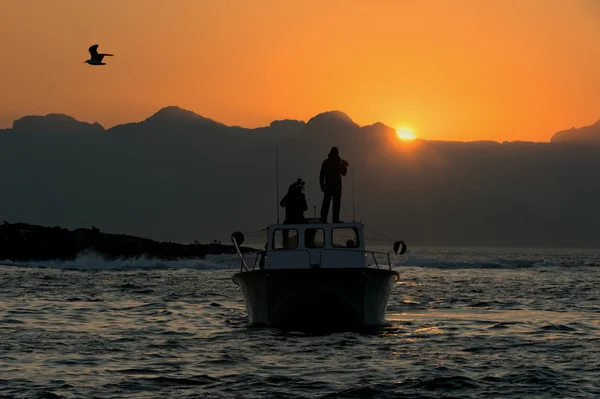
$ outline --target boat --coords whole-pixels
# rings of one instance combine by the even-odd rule
[[[240,259],[240,271],[232,276],[233,282],[240,287],[244,299],[250,325],[268,326],[286,330],[340,329],[344,330],[378,326],[384,324],[387,305],[393,285],[399,278],[399,273],[392,269],[400,256],[406,252],[406,244],[402,241],[396,241],[393,246],[394,258],[390,260],[390,252],[367,251],[365,247],[364,225],[359,222],[343,223],[322,223],[318,218],[303,224],[276,224],[266,227],[267,240],[264,251],[242,254],[240,248],[245,238],[241,232],[232,233],[231,238]],[[254,262],[250,267],[245,259],[249,256],[254,257]]]

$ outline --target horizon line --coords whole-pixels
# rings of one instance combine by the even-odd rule
[[[275,122],[282,122],[287,121],[300,122],[306,125],[313,119],[321,115],[332,113],[339,113],[348,118],[348,120],[359,128],[363,128],[380,124],[387,128],[397,131],[397,129],[388,125],[384,122],[378,121],[369,124],[361,125],[356,122],[345,112],[337,109],[333,109],[321,112],[313,116],[307,120],[286,118],[282,119],[274,119],[268,124],[255,127],[247,127],[239,125],[229,125],[198,113],[195,111],[176,105],[168,105],[160,108],[142,120],[124,122],[106,126],[98,121],[91,122],[79,119],[66,113],[55,112],[51,112],[44,114],[31,114],[23,115],[13,120],[13,127],[0,128],[0,130],[13,130],[15,122],[24,118],[31,117],[65,116],[73,119],[78,122],[85,123],[92,125],[97,124],[101,126],[105,132],[116,127],[134,123],[141,123],[149,119],[165,109],[175,109],[193,114],[208,121],[231,128],[240,128],[248,130],[252,130],[268,128]],[[492,139],[483,139],[467,141],[463,140],[451,140],[429,139],[422,137],[416,137],[415,141],[442,142],[469,143],[478,143],[483,142],[503,144],[504,143],[545,143],[550,144],[553,136],[560,132],[583,128],[588,126],[583,126],[578,128],[574,127],[556,132],[546,141],[516,140],[511,141],[507,140],[500,141]]]

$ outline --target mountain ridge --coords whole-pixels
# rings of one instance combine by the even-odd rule
[[[279,201],[289,185],[299,177],[306,181],[305,189],[311,218],[318,211],[322,197],[319,182],[320,168],[332,145],[340,148],[340,156],[350,162],[349,174],[343,179],[341,220],[354,220],[354,213],[372,229],[415,245],[600,246],[600,214],[596,211],[600,198],[600,186],[593,183],[600,180],[600,146],[513,142],[400,141],[394,128],[378,123],[361,127],[342,113],[327,111],[310,122],[283,120],[255,129],[224,126],[178,108],[167,108],[149,123],[142,121],[104,130],[66,116],[52,116],[49,130],[38,123],[34,135],[22,130],[0,134],[0,179],[4,195],[0,197],[0,218],[68,228],[94,224],[104,230],[161,240],[186,241],[218,238],[226,241],[232,231],[255,231],[276,220]],[[168,123],[181,118],[186,119],[183,123]]]
[[[396,131],[392,128],[379,121],[362,126],[354,122],[348,114],[338,110],[333,110],[322,112],[310,118],[306,121],[294,119],[273,120],[268,125],[251,128],[228,125],[184,108],[174,105],[170,105],[161,108],[143,120],[127,122],[113,126],[107,129],[97,122],[86,122],[69,115],[61,113],[51,113],[44,115],[26,115],[14,120],[12,128],[0,129],[0,133],[14,132],[19,133],[38,133],[44,131],[66,133],[100,133],[105,132],[116,133],[133,128],[146,127],[150,125],[161,128],[184,128],[188,129],[202,127],[260,132],[270,128],[277,130],[291,129],[297,134],[305,128],[317,128],[323,130],[332,130],[332,134],[339,133],[345,129],[360,129],[367,131],[374,129],[381,130]],[[559,131],[553,134],[549,141],[535,142],[517,140],[504,142],[483,139],[470,141],[432,140],[418,138],[419,141],[427,141],[469,143],[479,142],[496,143],[595,143],[600,143],[600,119],[591,125]]]

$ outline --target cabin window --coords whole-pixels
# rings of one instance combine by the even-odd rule
[[[354,227],[348,228],[336,228],[332,229],[332,246],[335,248],[357,248],[360,246],[358,230]]]
[[[273,234],[272,248],[276,250],[285,249],[296,249],[298,246],[298,229],[276,229]]]
[[[311,248],[323,248],[325,244],[325,237],[324,230],[319,228],[307,228],[305,231],[305,247],[310,249]]]

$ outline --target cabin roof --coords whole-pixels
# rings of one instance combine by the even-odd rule
[[[324,229],[341,228],[347,227],[348,228],[358,228],[362,229],[363,225],[361,222],[352,222],[332,223],[312,222],[307,223],[291,224],[273,224],[268,226],[268,230],[281,229],[289,229],[293,228],[297,229],[318,228]]]

